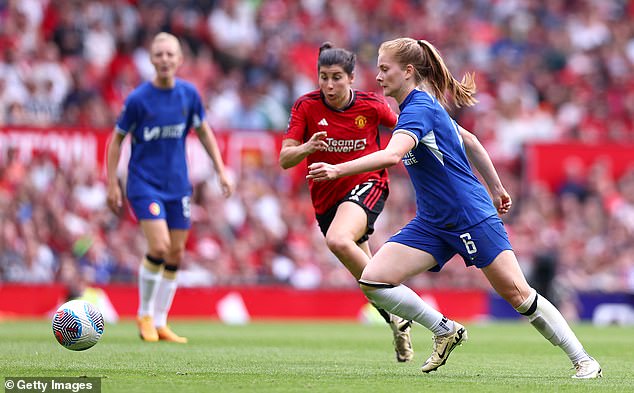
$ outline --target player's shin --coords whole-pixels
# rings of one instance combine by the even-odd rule
[[[176,275],[177,267],[172,265],[165,265],[161,279],[159,283],[155,302],[154,317],[154,322],[156,327],[163,327],[167,325],[167,316],[171,307],[177,287]]]
[[[139,269],[139,303],[138,316],[152,316],[153,312],[154,304],[161,275],[162,267],[164,263],[164,260],[160,258],[156,258],[146,254]]]
[[[575,364],[582,360],[589,358],[582,345],[564,318],[554,305],[535,291],[520,305],[515,309],[521,314],[527,317],[529,321],[536,329],[541,334],[554,345],[560,347],[567,354],[571,361]]]

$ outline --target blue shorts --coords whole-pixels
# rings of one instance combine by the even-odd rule
[[[468,267],[473,265],[479,268],[487,267],[503,250],[512,250],[504,224],[498,216],[492,216],[477,224],[464,230],[454,231],[445,230],[434,227],[417,217],[412,220],[403,228],[389,239],[388,242],[395,242],[428,252],[434,257],[438,265],[429,270],[439,272],[447,261],[448,261],[456,254],[460,254]]]
[[[145,220],[164,219],[167,223],[169,229],[189,229],[191,226],[191,219],[190,196],[186,195],[181,198],[174,200],[164,200],[156,196],[149,196],[129,198],[129,202],[138,220]]]

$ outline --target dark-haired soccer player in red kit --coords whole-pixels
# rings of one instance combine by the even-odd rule
[[[280,153],[279,161],[282,168],[286,169],[296,166],[306,158],[307,166],[315,162],[342,163],[380,150],[379,126],[383,125],[391,129],[396,125],[397,117],[382,96],[352,89],[356,56],[351,52],[326,42],[320,47],[318,61],[319,90],[312,91],[298,98],[292,109],[289,124]],[[358,281],[372,254],[368,244],[369,235],[374,232],[374,223],[382,210],[389,192],[387,171],[381,170],[338,179],[330,182],[309,182],[310,193],[317,220],[329,248]],[[410,334],[410,322],[377,307],[379,312],[392,329],[397,362],[406,362],[413,358]]]

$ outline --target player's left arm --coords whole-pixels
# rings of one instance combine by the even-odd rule
[[[200,141],[213,163],[218,175],[223,194],[225,197],[229,197],[233,191],[233,185],[228,176],[218,145],[214,132],[206,121],[202,121],[199,127],[195,128],[197,134]]]
[[[484,147],[475,135],[463,128],[458,126],[463,140],[466,153],[469,160],[475,167],[484,179],[488,187],[494,204],[499,214],[504,214],[508,212],[512,205],[512,199],[504,187],[495,168],[490,156]]]

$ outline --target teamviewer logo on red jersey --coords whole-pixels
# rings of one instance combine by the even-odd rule
[[[327,152],[343,152],[345,153],[355,151],[364,150],[367,144],[366,138],[353,140],[340,140],[332,138],[327,138],[325,139],[328,144]]]

